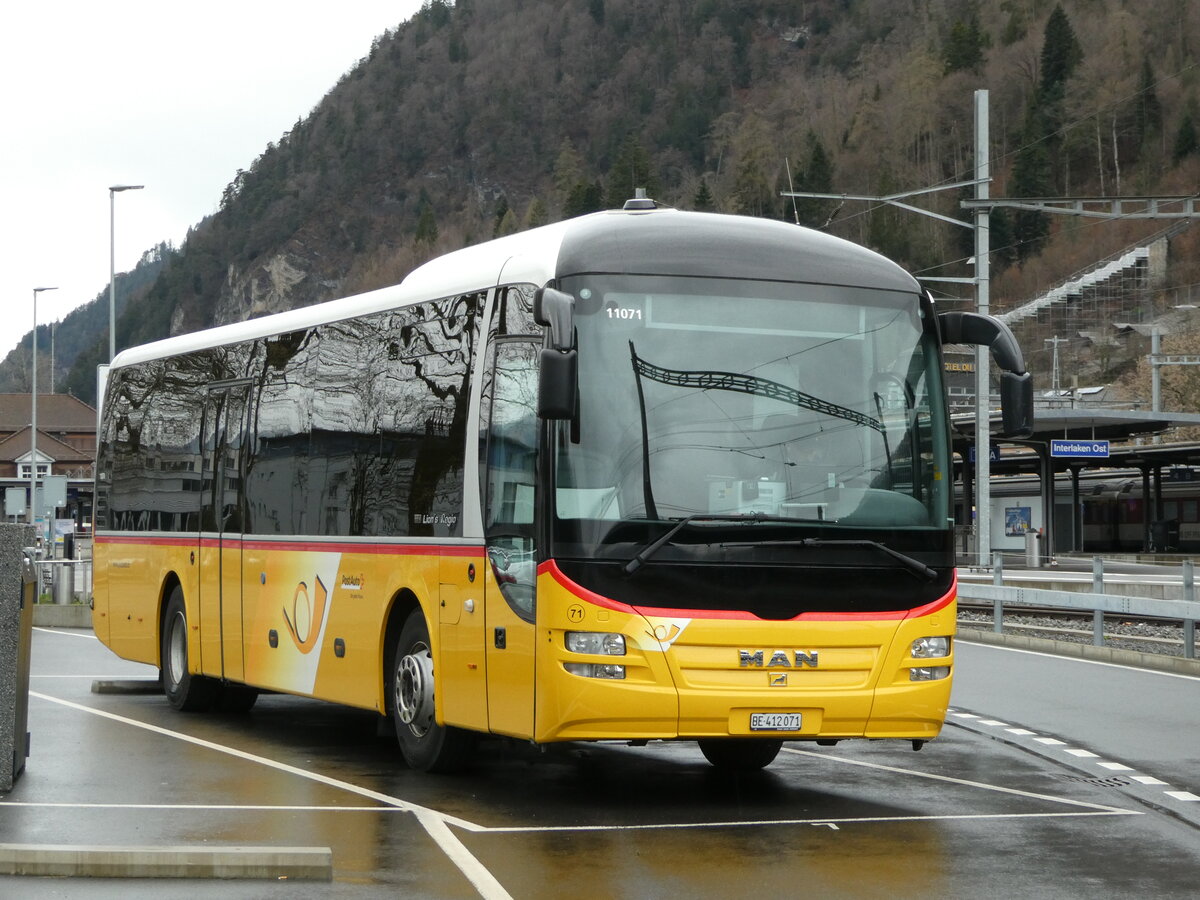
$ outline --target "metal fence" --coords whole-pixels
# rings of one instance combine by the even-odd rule
[[[1182,600],[1109,594],[1105,591],[1103,561],[1097,556],[1093,561],[1093,586],[1091,592],[1056,590],[1003,585],[1003,563],[996,558],[993,568],[993,585],[959,582],[958,594],[961,599],[991,603],[993,607],[993,632],[1003,633],[1003,611],[1018,612],[1032,608],[1045,608],[1091,612],[1093,620],[1093,644],[1103,647],[1103,619],[1105,615],[1130,615],[1151,617],[1182,622],[1185,659],[1195,659],[1195,625],[1200,616],[1200,603],[1196,600],[1193,563],[1189,560],[1183,562],[1181,569]]]
[[[37,589],[39,602],[48,597],[55,604],[67,605],[76,602],[89,605],[92,597],[93,574],[90,539],[76,539],[72,543],[72,551],[77,558],[56,558],[43,556],[44,550],[27,547],[27,553],[35,560],[34,564],[37,570]]]

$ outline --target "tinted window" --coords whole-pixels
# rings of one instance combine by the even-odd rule
[[[263,379],[252,407],[253,452],[246,479],[252,530],[262,533],[294,534],[309,533],[337,536],[458,536],[461,532],[464,441],[471,367],[481,295],[468,295],[325,325],[310,331],[265,342]]]
[[[201,388],[208,376],[203,361],[190,356],[177,361],[158,361],[117,371],[109,383],[99,465],[102,476],[98,484],[97,526],[118,530],[151,531],[197,531],[199,523],[201,465],[199,439],[201,416]]]
[[[311,526],[307,519],[309,436],[311,427],[313,390],[310,375],[316,371],[315,350],[312,331],[301,331],[263,340],[258,382],[252,392],[248,441],[250,454],[245,473],[247,531],[266,534],[304,534]]]

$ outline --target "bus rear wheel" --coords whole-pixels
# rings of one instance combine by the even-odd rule
[[[171,706],[180,711],[202,711],[210,708],[217,697],[220,685],[208,677],[190,674],[188,667],[188,627],[182,589],[178,585],[173,589],[168,601],[161,634],[161,679],[164,693]]]
[[[699,747],[706,759],[713,765],[724,770],[745,772],[759,770],[766,767],[776,758],[782,746],[782,740],[736,739],[707,739],[698,741]]]
[[[428,628],[421,610],[415,610],[406,620],[396,644],[391,675],[391,713],[402,755],[411,769],[428,772],[450,772],[463,768],[474,747],[471,733],[449,726],[438,725],[435,716],[434,667]]]

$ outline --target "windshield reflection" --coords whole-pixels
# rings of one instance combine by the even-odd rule
[[[810,526],[903,529],[945,528],[947,463],[936,348],[923,332],[915,296],[826,286],[658,277],[595,276],[563,281],[575,296],[580,366],[580,418],[576,429],[562,429],[557,442],[556,519],[584,524],[600,543],[623,522],[676,520],[689,516],[767,516]]]

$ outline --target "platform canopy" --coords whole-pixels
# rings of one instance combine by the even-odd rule
[[[1040,408],[1035,410],[1033,434],[1028,438],[1015,441],[993,439],[993,445],[1000,444],[999,456],[993,455],[989,467],[992,477],[1036,473],[1040,479],[1044,510],[1055,509],[1055,473],[1072,474],[1072,507],[1077,520],[1079,515],[1078,472],[1087,469],[1137,470],[1142,476],[1144,502],[1161,496],[1162,469],[1200,465],[1200,442],[1154,443],[1152,438],[1173,427],[1200,426],[1200,414],[1110,409]],[[969,520],[968,511],[974,503],[971,464],[964,465],[975,442],[974,416],[953,416],[952,437],[955,452],[962,457],[955,464],[956,477],[963,480],[964,519]],[[1051,442],[1058,440],[1085,442],[1109,442],[1107,455],[1051,455]],[[1055,547],[1053,516],[1046,516],[1043,527],[1046,547]],[[1144,548],[1149,550],[1151,516],[1144,516]],[[1071,532],[1078,537],[1082,527],[1076,520]],[[999,417],[992,419],[992,427],[998,430]]]
[[[1152,437],[1174,427],[1200,426],[1200,414],[1111,409],[1039,409],[1035,411],[1034,432],[1029,438],[1018,441],[992,441],[1010,449],[1002,450],[999,460],[993,457],[990,471],[998,475],[1039,471],[1039,452],[1044,448],[1047,455],[1050,441],[1065,439],[1084,441],[1105,440],[1111,442],[1109,457],[1049,456],[1054,472],[1068,471],[1073,468],[1148,468],[1200,464],[1200,443],[1150,443]],[[972,415],[952,417],[953,442],[955,451],[966,457],[974,443],[975,422]],[[1036,452],[1019,453],[1016,449],[1022,447]],[[999,417],[992,421],[999,428]],[[1143,443],[1132,443],[1142,437]]]

